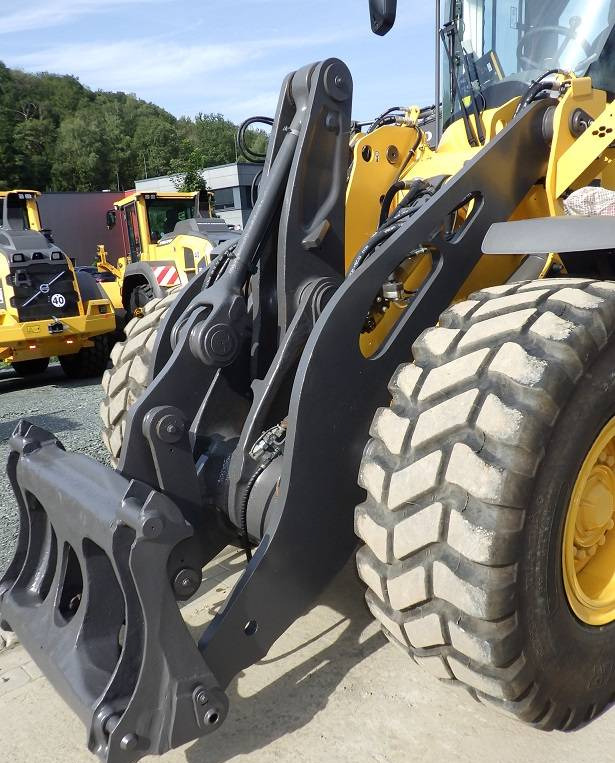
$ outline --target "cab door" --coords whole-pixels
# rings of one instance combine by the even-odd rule
[[[131,203],[124,208],[124,213],[127,232],[130,258],[132,262],[137,262],[141,259],[142,247],[140,238],[137,214],[136,203]]]

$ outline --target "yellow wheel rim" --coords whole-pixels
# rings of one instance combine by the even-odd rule
[[[594,626],[604,625],[615,620],[615,508],[615,417],[603,428],[586,457],[577,477],[568,508],[565,525],[562,553],[564,585],[569,603],[576,616],[586,624]]]

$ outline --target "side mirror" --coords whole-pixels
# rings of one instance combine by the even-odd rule
[[[108,230],[112,230],[116,224],[116,210],[109,210],[106,214],[106,225]]]
[[[382,36],[386,35],[391,29],[395,23],[397,6],[397,0],[369,0],[370,15],[372,30],[375,34]]]

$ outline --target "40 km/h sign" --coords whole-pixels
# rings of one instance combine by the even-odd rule
[[[51,304],[57,308],[61,308],[65,306],[66,302],[65,297],[61,294],[54,294],[51,298]]]

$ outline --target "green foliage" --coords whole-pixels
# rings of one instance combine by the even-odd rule
[[[217,165],[246,160],[236,156],[235,138],[237,126],[219,114],[200,114],[193,119],[183,117],[178,119],[160,107],[127,94],[88,90],[74,77],[44,73],[31,74],[9,69],[0,61],[0,188],[17,187],[56,191],[84,191],[134,188],[134,179],[177,173],[183,175],[182,190],[206,190],[198,170]],[[263,152],[267,139],[265,133],[254,131],[249,133],[250,147]]]

